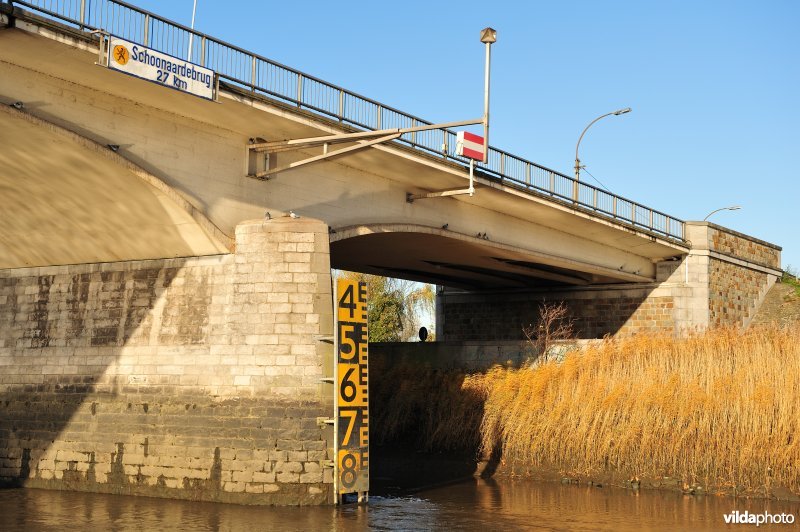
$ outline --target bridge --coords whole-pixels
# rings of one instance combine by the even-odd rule
[[[454,130],[433,128],[431,123],[119,1],[0,3],[0,209],[0,365],[9,370],[0,375],[0,480],[12,484],[259,503],[322,503],[331,501],[330,430],[315,421],[330,415],[330,345],[324,339],[332,334],[331,267],[434,283],[442,287],[437,304],[437,338],[449,341],[516,342],[542,301],[567,301],[582,337],[661,331],[675,332],[719,325],[746,326],[780,270],[780,247],[713,224],[681,220],[495,148],[475,167],[474,194],[440,195],[440,191],[464,191],[470,181],[468,161],[457,155]],[[214,100],[209,101],[101,67],[108,34],[181,58],[191,57],[217,74]],[[341,143],[307,141],[364,133]],[[375,131],[387,133],[387,143],[369,143]]]

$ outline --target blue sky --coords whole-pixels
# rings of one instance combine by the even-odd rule
[[[478,39],[479,29],[490,25],[498,31],[498,42],[493,47],[492,78],[491,145],[571,175],[576,141],[584,127],[597,116],[622,107],[633,107],[633,113],[604,119],[591,128],[581,143],[580,156],[589,171],[609,190],[682,219],[699,221],[716,208],[741,204],[742,210],[716,213],[711,221],[783,246],[783,264],[800,269],[799,141],[800,115],[800,1],[642,1],[420,2],[263,2],[198,0],[196,29],[433,122],[474,118],[482,113],[483,49]],[[187,25],[191,21],[192,0],[164,2],[132,0],[135,4]]]

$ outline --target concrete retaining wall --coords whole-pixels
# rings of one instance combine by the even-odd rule
[[[317,336],[332,334],[331,286],[327,226],[314,220],[284,218],[240,224],[236,230],[236,254],[208,257],[35,268],[0,271],[0,478],[2,484],[262,504],[315,504],[332,502],[332,470],[325,467],[333,434],[317,425],[317,418],[332,416],[330,389],[322,390],[323,363],[331,357]]]

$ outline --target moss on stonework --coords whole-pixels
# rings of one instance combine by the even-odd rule
[[[794,288],[794,297],[800,297],[800,279],[797,273],[791,269],[787,269],[783,274],[781,281],[783,284],[788,285]]]

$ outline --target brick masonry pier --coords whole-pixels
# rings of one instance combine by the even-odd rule
[[[319,504],[332,502],[332,469],[326,467],[332,433],[317,424],[317,418],[333,415],[329,388],[323,396],[323,363],[330,358],[330,345],[319,341],[320,335],[332,335],[331,285],[327,225],[310,219],[279,218],[274,220],[246,222],[236,227],[236,254],[189,258],[0,270],[0,480],[1,484],[258,504]]]

